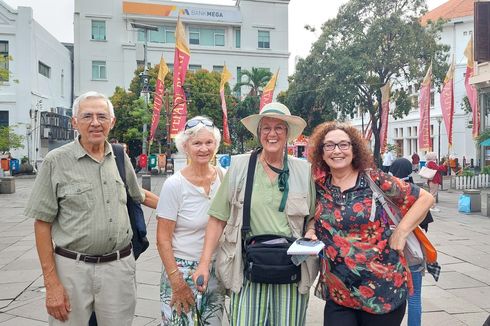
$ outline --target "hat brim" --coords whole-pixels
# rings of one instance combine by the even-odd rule
[[[270,113],[272,114],[257,114],[251,115],[242,119],[241,122],[253,135],[257,137],[257,131],[260,120],[265,117],[275,118],[283,121],[288,124],[288,141],[292,141],[300,136],[306,126],[305,120],[300,117],[296,116],[280,114]]]

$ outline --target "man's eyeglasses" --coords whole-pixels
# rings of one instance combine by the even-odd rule
[[[106,123],[110,121],[111,119],[110,115],[108,114],[101,113],[97,114],[88,113],[84,113],[80,115],[78,119],[85,123],[90,123],[96,118],[99,123]]]
[[[273,130],[277,135],[281,135],[285,133],[287,131],[287,127],[283,125],[277,125],[273,127],[275,128],[268,127],[270,126],[261,127],[260,130],[263,133],[267,135],[268,134]]]
[[[347,141],[341,141],[343,142],[335,143],[330,143],[332,142],[324,143],[323,146],[323,150],[328,152],[333,151],[337,146],[341,151],[345,151],[347,150],[351,147],[351,143]]]
[[[200,123],[207,127],[214,127],[214,123],[211,120],[207,119],[190,119],[192,120],[188,120],[185,125],[185,130],[187,130],[196,126]]]

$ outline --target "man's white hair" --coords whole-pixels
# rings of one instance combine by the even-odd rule
[[[109,110],[110,114],[111,117],[115,117],[114,112],[113,104],[111,102],[108,97],[101,93],[94,91],[90,91],[85,93],[84,93],[79,96],[74,100],[73,105],[73,116],[74,118],[77,114],[81,104],[83,101],[91,99],[101,99],[105,101]]]

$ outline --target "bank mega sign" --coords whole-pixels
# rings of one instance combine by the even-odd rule
[[[123,13],[127,14],[144,15],[167,17],[173,17],[177,18],[179,14],[187,20],[206,21],[218,22],[237,23],[241,23],[241,14],[238,7],[233,7],[223,8],[223,6],[212,6],[200,7],[188,6],[182,3],[182,5],[170,5],[145,3],[129,2],[123,1]]]

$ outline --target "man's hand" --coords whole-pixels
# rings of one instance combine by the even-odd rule
[[[58,320],[63,321],[68,320],[68,315],[71,310],[71,307],[68,296],[62,284],[58,282],[58,283],[46,287],[46,306],[48,314]]]

